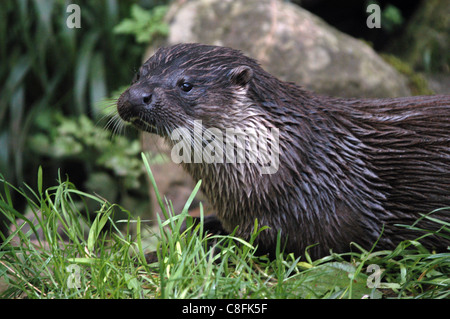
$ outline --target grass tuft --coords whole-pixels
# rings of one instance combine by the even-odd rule
[[[44,189],[42,185],[42,170],[39,168],[37,191],[27,186],[22,189],[15,187],[0,177],[0,212],[10,221],[9,234],[3,235],[0,250],[0,298],[267,298],[450,298],[450,252],[436,253],[430,252],[420,244],[420,240],[403,242],[393,251],[367,251],[354,244],[354,252],[330,255],[318,260],[311,260],[307,254],[298,258],[284,254],[278,248],[275,260],[256,256],[255,239],[263,228],[255,220],[255,231],[248,242],[234,236],[205,235],[201,224],[193,224],[187,212],[190,204],[200,186],[201,181],[195,188],[181,213],[175,215],[170,203],[159,194],[145,155],[143,160],[165,218],[158,220],[157,229],[149,229],[140,218],[134,219],[130,212],[119,206],[108,202],[99,196],[79,191],[69,180],[59,179],[57,186]],[[11,192],[19,194],[27,204],[24,213],[14,209]],[[449,236],[449,225],[439,220],[434,220],[442,225],[439,235]],[[145,253],[154,250],[157,257],[155,262],[147,263]],[[113,216],[119,212],[129,217],[116,222]],[[185,230],[181,227],[185,221],[187,226]],[[202,219],[204,209],[200,206]]]

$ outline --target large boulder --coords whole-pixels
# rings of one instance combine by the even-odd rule
[[[331,95],[349,97],[390,97],[410,95],[406,79],[376,54],[372,48],[362,41],[353,38],[335,29],[319,18],[294,4],[276,0],[196,0],[175,2],[169,12],[169,23],[170,31],[166,45],[184,42],[196,42],[233,47],[242,50],[246,55],[256,58],[267,71],[284,80],[291,81],[318,92]],[[360,28],[367,28],[365,24]]]

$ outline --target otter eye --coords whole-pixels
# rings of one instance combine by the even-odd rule
[[[185,92],[189,92],[193,87],[192,83],[184,82],[179,85],[179,86],[181,90]]]

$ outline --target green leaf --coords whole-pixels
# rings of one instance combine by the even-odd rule
[[[40,24],[47,30],[50,30],[52,21],[51,20],[52,12],[54,7],[55,1],[53,0],[49,0],[43,1],[39,0],[35,0],[34,3],[39,20]]]
[[[41,197],[42,199],[43,189],[43,177],[42,166],[39,166],[38,171],[37,185],[39,194]]]
[[[187,213],[189,208],[197,193],[201,185],[202,180],[199,180],[194,189],[191,193],[182,210],[183,213]]]
[[[304,276],[304,281],[301,287],[303,297],[321,297],[328,294],[329,298],[354,298],[358,299],[369,296],[372,298],[381,298],[381,293],[373,289],[367,287],[367,275],[359,273],[354,279],[353,276],[357,268],[351,264],[344,262],[331,262],[316,266],[307,270],[295,279],[300,280],[299,277]]]
[[[127,273],[125,273],[124,276],[124,278],[127,284],[127,288],[134,291],[138,291],[140,287],[140,284],[136,277],[133,276]]]
[[[99,53],[95,53],[92,59],[90,69],[90,105],[95,106],[97,102],[101,100],[106,97],[107,93],[107,85],[106,80],[104,63],[103,58],[104,60],[103,54]],[[94,108],[95,115],[98,115],[98,111]]]
[[[136,4],[134,4],[131,8],[131,14],[134,19],[138,22],[142,23],[151,20],[152,16],[152,15],[149,11],[145,10],[138,5]]]
[[[91,32],[86,38],[82,46],[79,51],[75,69],[74,90],[77,112],[79,114],[86,113],[85,95],[91,63],[91,60],[94,49],[99,36],[99,32]]]
[[[136,24],[133,20],[129,19],[124,19],[123,21],[114,28],[114,32],[120,34],[125,34],[134,33]]]
[[[82,264],[87,265],[91,265],[95,264],[99,262],[99,259],[95,258],[92,258],[81,257],[77,258],[69,258],[66,260],[70,263]]]
[[[167,36],[169,29],[167,25],[164,21],[164,18],[167,12],[168,8],[167,6],[157,6],[150,11],[145,10],[135,4],[131,7],[131,19],[126,19],[114,28],[114,33],[129,34],[134,35],[137,43],[148,43],[158,36]]]
[[[96,242],[103,228],[106,224],[112,212],[112,209],[108,209],[105,213],[102,210],[98,212],[96,217],[90,229],[87,242],[87,246],[89,253],[93,254],[94,248],[95,242]]]
[[[3,116],[2,113],[6,111],[4,103],[8,102],[11,95],[15,92],[16,88],[23,80],[25,76],[29,70],[31,66],[31,60],[29,55],[27,55],[19,58],[15,64],[12,67],[7,80],[4,89],[0,92],[2,92],[2,98],[0,101],[0,120]]]
[[[152,173],[147,157],[143,152],[141,155],[149,178],[155,192],[157,199],[159,205],[165,218],[168,220],[169,216],[161,198],[159,191],[157,187],[156,182]]]

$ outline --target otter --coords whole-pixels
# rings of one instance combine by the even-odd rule
[[[392,249],[402,241],[423,235],[419,228],[435,231],[442,225],[424,217],[412,230],[397,224],[410,225],[434,210],[433,217],[450,223],[450,95],[443,95],[377,99],[342,98],[320,95],[288,82],[281,81],[264,70],[257,61],[232,48],[191,43],[161,48],[143,64],[131,85],[117,100],[117,112],[123,120],[142,130],[160,135],[175,147],[172,132],[183,127],[194,137],[182,145],[189,147],[204,147],[216,139],[195,134],[195,123],[201,122],[201,133],[212,127],[223,132],[228,128],[261,131],[276,130],[278,148],[267,153],[278,156],[278,166],[269,173],[260,171],[266,161],[249,161],[249,152],[245,153],[243,162],[192,160],[194,155],[190,154],[180,163],[195,180],[202,180],[201,188],[213,207],[224,231],[249,240],[257,218],[259,227],[269,226],[259,234],[255,243],[261,253],[274,254],[277,244],[277,237],[281,238],[281,247],[287,253],[304,254],[306,248],[312,258],[318,258],[333,252],[341,253],[349,251],[353,242],[365,248]],[[446,249],[450,244],[448,237],[432,235],[420,239],[423,245],[432,249]],[[239,148],[249,144],[248,140],[227,151],[235,154]],[[216,143],[221,152],[227,152],[226,143]]]

